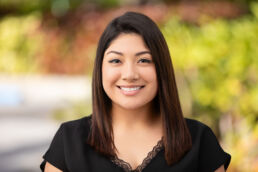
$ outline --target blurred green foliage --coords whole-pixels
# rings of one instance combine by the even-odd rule
[[[124,5],[137,5],[150,4],[165,3],[169,4],[176,3],[187,3],[187,1],[181,0],[130,0],[132,1],[126,0],[0,0],[0,14],[26,14],[35,11],[39,11],[44,13],[51,12],[54,16],[59,17],[60,17],[81,7],[89,4],[94,7],[103,9],[104,8],[112,8]],[[248,7],[251,2],[255,2],[255,0],[224,0],[225,2],[236,3],[242,6]],[[203,3],[207,2],[211,2],[211,0],[195,0],[191,2],[199,2]]]
[[[26,14],[31,12],[36,11],[44,13],[51,12],[54,16],[59,17],[63,16],[67,13],[72,11],[86,4],[88,5],[90,4],[97,7],[102,8],[106,8],[115,7],[119,5],[119,4],[123,2],[123,0],[0,0],[0,13],[5,14]]]
[[[34,1],[28,0],[0,0],[0,13],[4,15],[7,14],[26,14],[30,13],[34,11],[44,11],[48,8],[47,5],[49,1],[50,0],[32,0]]]
[[[252,15],[245,16],[241,18],[229,21],[221,19],[212,19],[207,16],[200,17],[200,26],[195,26],[184,23],[178,18],[171,18],[162,28],[171,52],[173,64],[175,68],[179,85],[179,90],[182,106],[186,115],[200,120],[212,127],[217,134],[219,134],[224,148],[232,155],[232,161],[228,171],[231,172],[256,172],[258,169],[257,161],[258,151],[258,127],[257,123],[258,119],[258,48],[258,3],[253,3],[251,7],[252,11]]]
[[[36,61],[36,54],[38,50],[41,45],[41,35],[35,33],[35,29],[38,28],[40,15],[36,14],[26,15],[28,16],[14,17],[6,17],[0,21],[0,71],[7,73],[35,73],[38,68]]]
[[[173,64],[175,68],[181,103],[185,116],[196,118],[211,126],[220,137],[225,149],[232,155],[232,161],[228,172],[253,172],[258,170],[257,160],[258,150],[257,142],[258,138],[258,105],[258,26],[258,3],[252,2],[250,6],[251,13],[240,18],[232,20],[216,19],[203,15],[199,20],[199,25],[192,25],[184,22],[178,17],[172,16],[160,26],[170,48]],[[49,65],[55,60],[54,66],[60,66],[61,62],[69,59],[66,67],[78,69],[78,65],[72,65],[76,58],[84,59],[89,52],[89,57],[94,57],[93,52],[85,47],[96,47],[94,40],[98,32],[94,26],[102,27],[104,19],[98,21],[99,15],[91,15],[92,22],[87,23],[87,27],[83,25],[75,25],[84,29],[73,30],[80,35],[72,36],[55,27],[44,30],[41,26],[43,18],[41,11],[50,11],[55,17],[60,17],[69,11],[82,5],[82,0],[49,0],[45,1],[37,0],[30,1],[26,0],[18,1],[0,0],[0,13],[5,8],[7,13],[11,8],[21,13],[29,13],[22,16],[3,16],[0,21],[0,71],[7,73],[41,73],[42,64]],[[55,110],[54,118],[60,120],[69,120],[91,114],[91,104],[89,100],[84,102],[75,103],[64,109]],[[108,7],[116,6],[123,1],[115,0],[96,0],[99,6]],[[39,62],[39,59],[47,59],[45,63]],[[70,54],[69,58],[65,55],[68,51]],[[66,36],[75,40],[69,39],[65,40]],[[86,61],[79,61],[80,65]],[[35,13],[30,11],[40,11]],[[95,34],[89,32],[93,30]],[[67,48],[71,45],[71,49]]]
[[[197,115],[197,117],[208,120],[212,118],[211,122],[218,121],[222,115],[231,114],[235,116],[243,116],[249,120],[256,124],[258,117],[258,110],[257,106],[258,98],[258,48],[258,17],[250,15],[231,21],[220,19],[213,20],[204,15],[200,20],[200,26],[194,26],[182,23],[178,18],[172,18],[165,24],[162,30],[167,40],[172,56],[172,58],[175,68],[183,73],[183,77],[189,86],[189,90],[192,96],[192,114]],[[252,10],[255,15],[258,11],[257,4],[253,4]]]

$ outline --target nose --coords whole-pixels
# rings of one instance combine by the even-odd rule
[[[139,74],[135,65],[130,63],[129,63],[125,65],[124,66],[122,70],[122,74],[121,75],[123,80],[130,82],[135,81],[139,79]]]

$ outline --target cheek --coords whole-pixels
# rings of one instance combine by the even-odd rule
[[[141,74],[142,72],[142,77],[145,81],[146,82],[148,83],[148,89],[147,87],[149,94],[150,92],[150,96],[153,96],[157,94],[158,88],[158,84],[156,72],[155,68],[153,67],[154,68],[149,68],[146,70],[145,68],[144,73],[142,70]]]
[[[111,85],[116,83],[116,82],[119,78],[119,71],[113,68],[111,68],[107,66],[103,65],[102,70],[102,78],[103,86],[104,88],[107,87],[113,86]]]
[[[141,77],[147,82],[149,83],[153,83],[153,85],[157,84],[157,80],[156,71],[154,67],[149,68],[143,69],[142,69],[141,73]]]

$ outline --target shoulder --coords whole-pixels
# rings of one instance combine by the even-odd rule
[[[198,157],[198,171],[214,171],[224,164],[226,170],[230,162],[231,156],[223,150],[216,136],[213,132],[211,128],[205,124],[199,121],[192,119],[185,118],[186,122],[192,138],[192,148],[190,152],[192,152],[190,154],[194,157]]]
[[[199,131],[200,132],[204,130],[210,129],[210,127],[203,123],[197,120],[188,118],[185,118],[186,123],[189,130],[193,132],[195,131],[195,132]]]
[[[82,125],[87,127],[90,123],[91,119],[91,115],[90,115],[83,117],[79,119],[68,121],[62,123],[61,125],[64,127],[73,128],[78,127]]]
[[[185,118],[188,128],[192,137],[193,142],[194,141],[202,139],[204,136],[208,134],[208,135],[212,135],[212,136],[216,137],[213,132],[211,128],[207,125],[197,120],[188,118]]]
[[[75,133],[80,134],[78,133],[87,134],[89,132],[91,125],[91,115],[90,115],[83,117],[79,119],[68,121],[62,123],[59,130],[60,130],[66,135],[70,135]]]
[[[63,171],[68,171],[67,168],[67,163],[70,162],[69,158],[72,157],[74,158],[82,155],[78,155],[78,152],[84,152],[82,151],[85,147],[84,144],[88,134],[88,132],[90,128],[91,115],[75,120],[69,121],[62,123],[58,130],[57,131],[51,143],[49,148],[43,157],[45,159],[44,160],[41,165],[41,170],[44,171],[46,161],[50,163],[57,168],[62,170]]]
[[[207,125],[197,120],[188,118],[185,118],[187,125],[189,128],[202,128],[209,127]]]

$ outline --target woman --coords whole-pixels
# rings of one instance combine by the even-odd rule
[[[231,156],[224,152],[220,146],[215,136],[209,127],[197,121],[189,119],[184,119],[180,105],[172,63],[166,42],[162,34],[154,22],[146,16],[138,13],[128,12],[123,15],[112,20],[103,33],[99,41],[97,51],[94,68],[92,85],[93,109],[92,115],[78,120],[67,122],[61,125],[44,157],[41,167],[42,171],[51,172],[69,171],[74,172],[88,171],[97,172],[108,171],[112,172],[133,171],[155,172],[159,171],[188,172],[223,172],[229,166]]]

